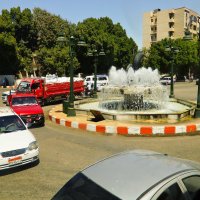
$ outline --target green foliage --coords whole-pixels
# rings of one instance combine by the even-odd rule
[[[38,33],[38,42],[40,46],[40,47],[44,47],[51,48],[56,45],[56,42],[57,38],[61,33],[66,35],[67,37],[69,34],[69,23],[58,16],[54,15],[51,14],[46,11],[39,8],[35,8],[33,11],[33,23],[37,33]]]
[[[190,41],[185,41],[182,39],[171,40],[169,39],[165,39],[152,45],[151,47],[146,54],[144,65],[147,67],[157,68],[162,73],[169,73],[170,71],[170,66],[173,61],[174,69],[175,73],[181,76],[185,75],[187,74],[189,70],[194,73],[198,70],[199,57],[198,56],[198,46],[197,41],[194,40]],[[166,51],[166,47],[170,47],[178,50],[180,52],[170,51]]]
[[[111,65],[114,65],[119,68],[122,67],[126,68],[128,64],[133,63],[133,49],[136,53],[137,46],[132,39],[127,37],[126,32],[119,23],[114,24],[110,18],[104,17],[99,19],[89,18],[78,24],[79,25],[72,24],[56,15],[51,14],[46,11],[39,8],[34,8],[33,13],[28,9],[21,10],[19,6],[15,8],[11,8],[10,11],[6,10],[2,10],[2,15],[0,15],[0,33],[2,34],[6,33],[11,37],[15,38],[15,44],[12,46],[13,48],[12,54],[15,54],[15,65],[17,70],[22,70],[24,69],[31,72],[32,68],[32,56],[36,51],[37,58],[37,62],[41,67],[41,72],[44,74],[57,72],[60,76],[64,73],[68,74],[68,70],[70,65],[69,48],[69,39],[72,34],[79,40],[84,39],[88,46],[88,47],[95,48],[100,52],[103,47],[106,54],[102,59],[99,55],[98,70],[99,73],[107,73]],[[76,52],[73,64],[75,70],[79,69],[75,72],[93,73],[94,71],[93,67],[94,59],[87,57],[87,48],[76,47]],[[57,37],[62,34],[66,38],[66,42],[62,48],[57,45]],[[1,45],[2,52],[6,51],[6,45]],[[7,55],[2,54],[3,60],[6,60]],[[8,66],[5,61],[6,67]],[[5,69],[9,71],[8,68]]]
[[[0,33],[0,74],[12,74],[17,72],[18,70],[18,62],[16,48],[16,41],[14,37],[11,34],[7,33]]]
[[[104,17],[99,19],[93,18],[89,18],[85,20],[81,23],[78,23],[77,28],[77,33],[80,38],[81,34],[87,42],[89,48],[95,47],[99,53],[103,47],[106,55],[104,59],[99,57],[98,68],[98,72],[103,73],[101,72],[107,73],[111,65],[114,65],[119,68],[123,67],[126,68],[129,64],[133,62],[133,49],[137,50],[137,46],[132,39],[127,37],[126,33],[119,23],[113,24],[112,20],[108,17]],[[93,63],[90,58],[89,62],[83,62],[82,69],[84,73],[90,73],[94,72],[93,67]]]
[[[46,73],[54,74],[55,72],[60,76],[65,75],[69,76],[70,59],[69,54],[69,48],[61,48],[58,46],[57,46],[53,48],[48,48],[44,47],[38,51],[36,52],[38,61],[39,62],[41,66],[41,70],[42,74],[48,74]],[[75,57],[73,60],[73,66],[76,70],[79,66],[79,64],[77,58]]]
[[[32,51],[28,48],[26,47],[24,43],[20,42],[18,45],[17,50],[18,54],[19,66],[19,70],[25,70],[30,72],[31,70],[32,72]]]

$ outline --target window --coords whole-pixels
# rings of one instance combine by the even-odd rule
[[[164,191],[162,193],[157,199],[158,200],[185,200],[185,198],[180,188],[177,183],[176,183],[172,185]]]
[[[19,117],[15,115],[10,115],[12,116],[6,116],[0,117],[0,134],[3,133],[7,133],[19,130],[26,130],[26,129],[24,125]]]
[[[26,82],[21,82],[18,87],[17,90],[21,92],[28,91],[30,91],[30,83]]]
[[[53,200],[60,200],[64,199],[69,200],[92,200],[96,199],[101,200],[121,200],[115,196],[111,193],[107,191],[103,188],[101,187],[81,173],[78,173],[77,175],[73,177],[70,181],[65,184],[52,199]]]
[[[174,36],[174,32],[170,31],[168,33],[169,37],[173,37]]]
[[[98,77],[99,82],[100,81],[107,80],[107,78],[105,77]]]
[[[192,200],[199,200],[200,198],[200,176],[193,176],[185,178],[182,180],[185,185]]]
[[[37,104],[37,101],[35,97],[15,97],[17,98],[13,98],[12,101],[12,105],[18,105],[33,104]]]
[[[174,19],[174,15],[175,17],[174,13],[169,13],[169,17],[170,19]]]
[[[40,88],[40,83],[33,83],[31,87],[31,89],[35,90],[36,89]]]

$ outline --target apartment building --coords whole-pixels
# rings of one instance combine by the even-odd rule
[[[151,44],[161,40],[165,38],[169,38],[173,39],[182,38],[185,36],[185,33],[188,29],[193,36],[193,37],[197,37],[200,28],[200,15],[194,11],[191,10],[185,7],[180,7],[182,8],[164,10],[158,9],[152,10],[154,11],[144,13],[143,18],[143,48],[148,48],[152,45]],[[192,16],[192,21],[191,19]]]

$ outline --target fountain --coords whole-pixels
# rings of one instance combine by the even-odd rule
[[[145,69],[147,68],[142,68],[135,72],[131,66],[127,72],[123,69],[118,70],[117,71],[115,67],[111,67],[109,74],[109,85],[103,88],[99,95],[99,107],[103,109],[113,110],[134,111],[144,111],[152,109],[162,109],[168,100],[168,92],[165,87],[160,84],[159,81],[160,77],[157,70],[152,70],[151,68]]]
[[[168,87],[160,84],[160,76],[157,70],[153,70],[150,68],[141,68],[136,71],[134,71],[132,67],[129,67],[127,71],[123,69],[117,70],[116,67],[112,66],[109,72],[109,85],[105,86],[99,94],[97,100],[90,100],[90,102],[84,100],[76,103],[76,110],[79,112],[87,112],[92,109],[101,112],[105,119],[120,120],[131,120],[138,121],[145,120],[146,122],[149,120],[153,120],[157,122],[163,122],[163,120],[170,122],[177,122],[185,119],[192,116],[194,113],[195,105],[189,102],[184,101],[179,99],[169,99],[169,94]]]

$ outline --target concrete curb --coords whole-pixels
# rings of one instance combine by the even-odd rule
[[[190,135],[194,134],[194,132],[200,131],[200,124],[195,124],[175,125],[171,125],[151,126],[140,126],[136,125],[132,126],[121,126],[103,125],[105,124],[99,125],[88,123],[83,123],[76,121],[68,120],[59,118],[53,115],[50,110],[49,117],[49,119],[57,124],[68,127],[74,128],[78,128],[82,130],[97,132],[102,134],[113,135],[135,136],[165,136],[186,135]]]

